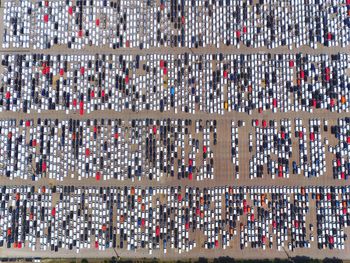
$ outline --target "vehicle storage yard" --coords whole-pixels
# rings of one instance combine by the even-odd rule
[[[1,20],[0,113],[0,257],[80,257],[89,258],[119,256],[123,258],[153,257],[167,259],[229,256],[233,258],[283,258],[301,255],[315,258],[336,257],[349,260],[350,188],[350,68],[350,1],[279,1],[273,4],[266,0],[256,1],[133,0],[55,1],[1,1]]]

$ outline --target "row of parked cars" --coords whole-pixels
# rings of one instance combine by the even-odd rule
[[[301,174],[307,177],[318,177],[326,175],[327,173],[332,173],[334,179],[345,180],[349,178],[350,174],[350,164],[348,160],[350,146],[350,117],[339,118],[330,125],[328,120],[324,119],[309,119],[308,124],[304,126],[302,118],[294,118],[294,134],[291,127],[292,121],[288,119],[281,119],[279,125],[277,121],[271,120],[269,121],[256,119],[252,120],[252,124],[255,128],[255,133],[249,132],[248,150],[253,153],[249,164],[250,178],[262,177],[267,174],[273,178],[277,176],[289,178],[290,174]],[[332,171],[327,171],[326,156],[329,152],[333,156],[332,163]],[[292,145],[295,139],[298,141],[297,146],[298,161],[293,156],[293,149]],[[232,131],[232,138],[238,138],[234,129]],[[330,140],[335,140],[336,143],[330,143]],[[232,148],[232,153],[236,153],[237,151]],[[267,173],[263,170],[265,166],[267,169]],[[273,156],[278,157],[276,161]]]
[[[255,133],[249,131],[248,149],[252,154],[249,163],[249,174],[250,178],[263,177],[269,174],[272,178],[279,177],[289,178],[290,174],[297,175],[303,175],[310,178],[324,176],[328,173],[332,173],[334,179],[345,180],[349,178],[350,172],[350,165],[348,159],[350,147],[350,117],[345,118],[339,118],[330,125],[329,121],[325,119],[322,120],[313,118],[309,119],[307,125],[303,124],[303,120],[297,117],[293,120],[287,119],[282,119],[278,122],[274,120],[266,120],[252,119],[252,126],[255,127]],[[327,170],[326,160],[328,154],[333,155],[332,164],[332,172]],[[293,149],[297,151],[296,155],[298,158],[293,157]],[[238,137],[232,129],[232,138]],[[294,121],[294,133],[291,125]],[[297,140],[297,147],[292,145]],[[238,151],[232,148],[232,152]],[[329,141],[334,140],[335,144]],[[266,166],[267,170],[264,170]]]
[[[335,112],[348,112],[350,108],[350,78],[349,74],[350,54],[340,53],[332,55],[282,54],[211,54],[195,55],[187,53],[176,55],[161,55],[157,54],[139,55],[69,55],[29,54],[2,54],[2,66],[0,78],[2,84],[0,88],[0,111],[11,111],[28,113],[52,110],[83,114],[98,110],[113,110],[119,112],[127,111],[140,112],[145,111],[194,113],[199,112],[222,114],[227,111],[244,112],[248,114],[255,112],[312,112],[320,109]]]
[[[104,250],[112,248],[143,251],[151,253],[155,250],[162,250],[165,254],[170,249],[180,253],[203,247],[207,249],[226,249],[234,246],[233,240],[238,239],[241,250],[247,247],[265,249],[293,249],[316,247],[320,249],[343,249],[348,236],[345,232],[350,223],[350,186],[343,187],[315,186],[302,187],[250,186],[218,186],[205,188],[160,186],[156,187],[95,187],[73,186],[0,186],[0,247],[21,249],[58,251],[62,249],[74,250],[78,253],[83,249],[93,249]]]
[[[331,145],[329,147],[329,151],[334,154],[335,158],[333,160],[333,166],[332,164],[333,174],[334,178],[343,179],[347,179],[350,175],[350,164],[349,160],[350,142],[350,117],[344,118],[339,118],[335,124],[330,127],[330,131],[332,135],[330,138],[334,137],[337,141],[337,144],[335,146]]]
[[[98,181],[111,179],[124,180],[159,180],[164,177],[176,178],[186,180],[201,180],[214,178],[214,152],[217,142],[217,125],[216,120],[203,120],[199,119],[195,121],[188,119],[135,119],[128,121],[120,119],[94,119],[82,120],[72,119],[64,120],[39,118],[34,120],[30,119],[22,120],[8,119],[0,120],[0,174],[11,179],[18,178],[36,181],[43,177],[61,181],[65,178],[75,177],[79,180],[83,179],[94,178]]]
[[[237,121],[231,121],[231,161],[234,166],[234,178],[239,179],[239,151],[239,127],[245,127],[245,121],[239,120]]]
[[[304,127],[301,119],[295,119],[295,137],[299,139],[299,165],[293,163],[293,173],[300,173],[302,170],[305,177],[317,177],[321,176],[327,172],[326,165],[326,147],[329,143],[328,138],[322,139],[322,133],[328,131],[328,121],[326,120],[323,121],[323,130],[321,127],[321,119],[310,119],[308,127],[309,127],[309,135],[307,135],[305,125]],[[308,161],[308,153],[309,151],[310,161]],[[345,180],[345,177],[341,178]]]
[[[321,177],[327,175],[327,172],[332,173],[334,179],[345,180],[349,178],[350,172],[350,165],[348,160],[350,139],[350,117],[339,118],[330,124],[328,120],[311,118],[305,126],[303,120],[297,117],[293,120],[287,119],[281,119],[279,122],[275,120],[257,119],[252,119],[252,126],[255,127],[255,132],[249,132],[248,143],[248,151],[252,154],[249,163],[249,176],[251,179],[268,175],[272,178],[280,177],[289,178],[291,174],[296,175],[303,175],[306,177]],[[333,157],[332,162],[333,172],[327,170],[326,160],[329,153],[329,160]],[[238,151],[237,145],[233,142],[231,150],[234,161]],[[236,129],[232,128],[232,140],[239,142]],[[293,150],[297,152],[293,157]],[[294,121],[294,129],[291,128]],[[236,172],[240,171],[236,167]],[[330,143],[331,140],[336,143]]]
[[[15,1],[6,0],[4,4],[4,21],[3,48],[20,48],[49,49],[60,45],[73,49],[84,49],[88,47],[131,48],[148,49],[154,47],[182,47],[195,48],[211,46],[220,47],[225,46],[233,46],[238,48],[242,45],[257,48],[261,47],[274,48],[280,46],[286,46],[290,48],[308,45],[315,49],[319,46],[344,46],[349,45],[350,23],[350,1],[346,0],[325,1],[315,0],[307,2],[296,0],[291,1],[251,0],[242,2],[238,0],[207,0],[203,1],[189,0],[154,1],[122,0],[118,1],[102,0],[57,0],[53,1],[45,0],[33,1],[29,0]]]
[[[249,150],[254,152],[254,153],[249,163],[249,177],[252,179],[257,177],[261,178],[264,174],[264,166],[267,166],[267,174],[273,178],[278,177],[282,177],[289,178],[289,165],[292,154],[291,124],[291,120],[287,119],[282,119],[279,126],[277,121],[271,120],[270,121],[262,120],[261,123],[257,120],[252,120],[252,124],[255,128],[255,151],[250,146]],[[274,160],[273,156],[277,156],[277,160]]]
[[[132,119],[127,121],[120,119],[69,119],[65,120],[53,119],[0,119],[0,174],[11,179],[19,178],[36,181],[43,177],[62,181],[67,178],[106,180],[112,179],[137,181],[142,180],[152,180],[159,181],[163,178],[172,178],[182,180],[213,180],[216,174],[215,163],[220,160],[216,153],[218,144],[218,129],[224,134],[231,134],[230,147],[226,150],[231,157],[230,177],[240,179],[240,167],[248,165],[250,179],[263,177],[280,178],[290,178],[290,175],[302,175],[306,177],[322,177],[329,173],[333,173],[334,179],[344,180],[349,178],[350,166],[348,161],[350,138],[350,117],[330,121],[312,118],[307,121],[299,118],[293,119],[253,119],[250,127],[242,120],[231,121],[231,130],[225,131],[225,125],[218,124],[217,120],[165,119]],[[333,171],[327,171],[326,156],[333,167]],[[248,159],[242,159],[241,153],[244,157],[248,152]],[[219,170],[220,175],[225,173]],[[226,146],[219,144],[221,148]]]

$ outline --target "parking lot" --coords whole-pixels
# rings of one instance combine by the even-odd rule
[[[348,248],[342,248],[347,238],[348,191],[347,187],[231,187],[209,187],[202,190],[189,187],[140,187],[90,187],[66,186],[48,187],[2,187],[2,200],[10,200],[14,205],[13,210],[5,205],[10,213],[24,219],[16,228],[9,221],[8,236],[16,236],[17,231],[24,234],[15,239],[13,244],[20,252],[25,239],[27,256],[42,250],[39,254],[47,255],[46,250],[57,251],[65,250],[65,257],[77,252],[94,250],[102,256],[102,251],[109,255],[114,252],[107,247],[117,247],[118,253],[123,257],[131,256],[131,252],[146,255],[154,252],[157,256],[164,257],[164,253],[172,257],[187,257],[191,254],[200,253],[208,254],[208,250],[217,255],[218,250],[224,255],[245,257],[242,251],[255,250],[258,256],[266,256],[272,246],[274,256],[284,256],[283,245],[292,256],[302,254],[307,247],[318,247],[318,249],[309,249],[311,257],[316,250],[322,258],[328,252],[328,256],[337,251],[339,258],[339,248],[346,255]],[[27,202],[28,216],[23,211],[23,202]],[[299,248],[293,248],[291,241],[296,244]],[[135,212],[129,213],[124,210],[131,209]],[[318,223],[314,222],[317,213]],[[122,248],[126,245],[128,250]]]
[[[50,1],[5,1],[4,6],[6,11],[5,20],[3,48],[20,48],[49,49],[58,45],[66,45],[71,49],[84,49],[88,47],[108,47],[112,49],[134,48],[147,49],[154,47],[182,47],[195,48],[211,46],[218,48],[225,46],[233,46],[237,48],[244,46],[258,48],[263,47],[274,48],[286,45],[289,49],[306,45],[316,49],[320,45],[345,47],[350,43],[348,38],[350,23],[348,16],[348,2],[344,1],[327,2],[313,1],[305,3],[301,1],[285,2],[249,1],[245,2],[237,1],[155,1],[151,0],[139,2],[122,0],[118,1],[68,1],[60,0],[50,4]]]
[[[293,6],[282,2],[270,13],[268,1],[251,1],[253,5],[223,1],[142,1],[142,5],[135,1],[96,1],[95,6],[88,1],[3,1],[0,13],[5,22],[1,25],[0,106],[0,252],[1,256],[82,257],[111,257],[117,254],[123,258],[146,257],[167,259],[228,256],[236,258],[283,258],[300,255],[318,258],[333,257],[349,259],[350,245],[348,241],[350,217],[349,180],[350,109],[349,4],[346,0],[319,6],[318,0],[306,5],[297,0]],[[319,27],[328,34],[319,34]],[[257,29],[254,20],[260,21]],[[4,12],[13,12],[3,17]]]

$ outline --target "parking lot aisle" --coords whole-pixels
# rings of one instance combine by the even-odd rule
[[[235,179],[230,159],[231,153],[231,123],[229,119],[223,120],[218,121],[218,142],[215,148],[215,159],[214,157],[215,167],[214,180],[219,184],[225,184],[229,182],[235,183]]]

